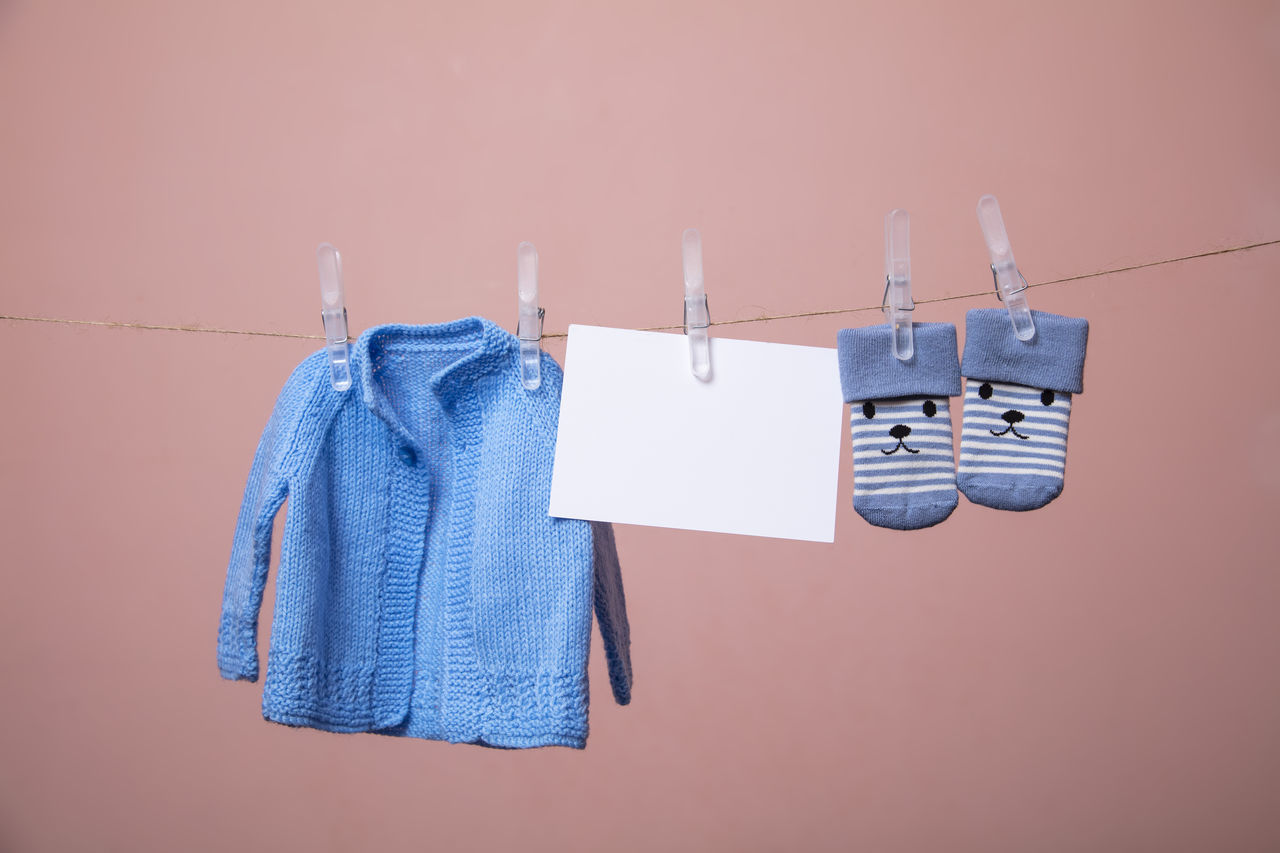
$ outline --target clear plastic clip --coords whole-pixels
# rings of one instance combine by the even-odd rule
[[[322,320],[324,327],[332,388],[343,393],[350,388],[352,383],[350,364],[348,325],[340,255],[337,249],[328,243],[322,243],[317,249],[317,258],[322,304]]]
[[[1016,264],[997,200],[993,195],[987,194],[980,199],[977,208],[977,213],[989,254],[997,297],[1005,304],[1017,339],[1026,342],[1035,336],[1035,328],[1033,318],[1025,295],[1028,285]]]
[[[517,337],[519,341],[522,384],[527,391],[537,390],[541,383],[540,358],[545,310],[539,307],[538,280],[538,253],[531,242],[521,242],[517,250],[518,316]]]
[[[909,215],[905,210],[895,209],[885,216],[885,289],[882,301],[882,307],[886,320],[891,326],[891,347],[893,355],[899,360],[906,361],[912,358],[914,350],[913,329],[911,315],[915,307],[911,294],[911,280],[909,246]]]
[[[683,322],[684,332],[688,339],[692,372],[699,380],[709,381],[711,372],[708,331],[710,324],[709,305],[704,286],[701,239],[698,230],[690,228],[683,232],[682,249],[684,284],[684,301]]]

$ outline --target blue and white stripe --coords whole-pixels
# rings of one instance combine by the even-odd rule
[[[967,379],[959,467],[959,475],[1001,475],[1013,477],[1028,476],[1062,480],[1065,462],[1067,430],[1071,405],[1071,395],[1063,392],[1052,392],[1020,385]],[[982,397],[983,388],[990,388],[990,396]]]
[[[923,397],[871,402],[875,413],[868,419],[864,410],[867,402],[854,402],[851,407],[850,426],[855,474],[854,497],[903,495],[956,490],[956,480],[952,429],[948,399],[944,397]],[[910,431],[901,442],[890,431],[896,426],[906,426]],[[933,416],[925,414],[925,404],[932,402]]]

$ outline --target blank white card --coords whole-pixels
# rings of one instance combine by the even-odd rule
[[[710,338],[712,380],[700,382],[691,371],[685,335],[570,325],[550,503],[551,516],[824,542],[833,542],[843,418],[843,402],[835,349]]]

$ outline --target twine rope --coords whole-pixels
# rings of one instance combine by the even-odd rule
[[[324,335],[185,325],[175,325],[23,315],[0,314],[0,319],[9,321],[118,328],[153,331],[164,331],[313,340],[325,340]],[[1280,239],[1276,239],[1075,275],[1029,284],[1029,288],[1052,286],[1193,260],[1231,254],[1279,244]],[[714,327],[856,313],[881,310],[882,306],[877,304],[867,306],[829,309],[781,314],[766,314],[755,317],[714,321],[710,325]],[[993,288],[976,292],[915,300],[915,305],[993,296]],[[667,331],[683,329],[682,324],[645,327],[640,331]],[[568,332],[553,332],[542,335],[544,339],[566,338]]]

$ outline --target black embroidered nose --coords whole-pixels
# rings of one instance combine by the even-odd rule
[[[909,426],[902,424],[897,424],[889,430],[891,436],[896,439],[900,440],[910,435],[911,431]]]
[[[1022,412],[1015,410],[1008,410],[1000,416],[1004,421],[1011,425],[1018,423],[1024,420],[1024,415]]]

